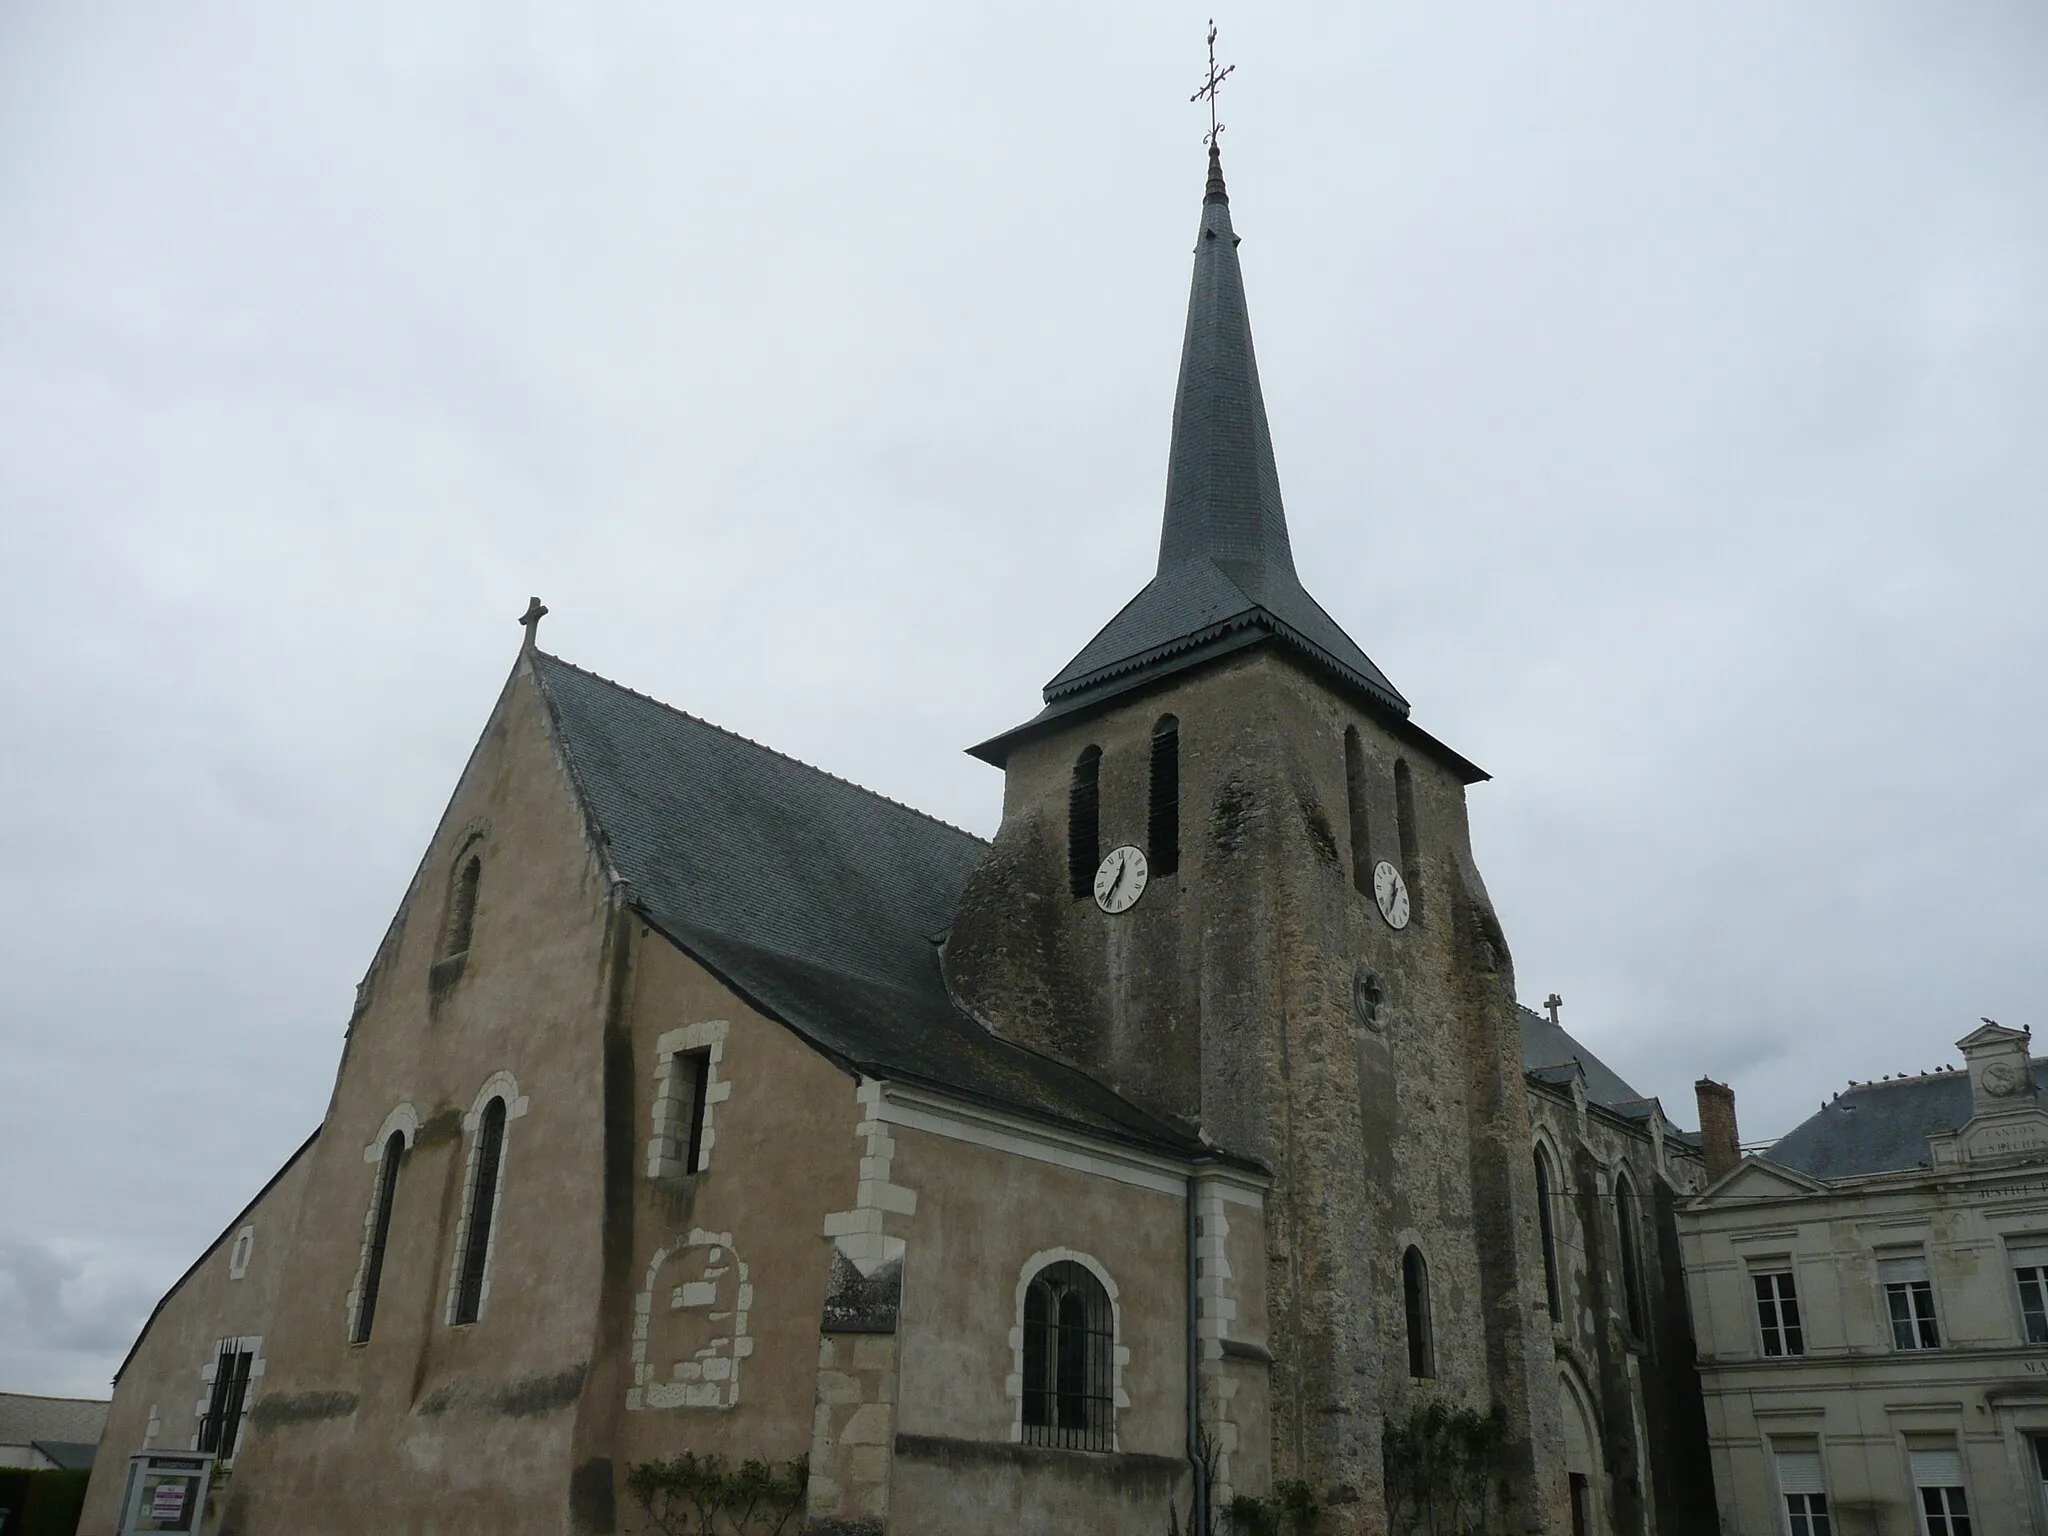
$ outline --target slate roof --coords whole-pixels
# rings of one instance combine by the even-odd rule
[[[1304,589],[1295,570],[1271,437],[1257,369],[1242,275],[1218,154],[1211,148],[1174,409],[1159,560],[1154,578],[1046,685],[1046,709],[1032,725],[1069,713],[1148,674],[1173,670],[1247,644],[1279,642],[1350,686],[1395,718],[1406,718],[1410,705],[1380,669]]]
[[[57,1469],[71,1471],[90,1470],[96,1461],[97,1443],[36,1440],[32,1447],[49,1460]]]
[[[585,809],[634,910],[765,1014],[782,1022],[831,1058],[869,1076],[910,1081],[1177,1156],[1218,1155],[1185,1130],[1142,1111],[1083,1073],[1000,1039],[954,1005],[943,980],[938,949],[967,876],[987,847],[981,839],[537,650],[529,655]]]
[[[108,1400],[49,1397],[0,1393],[0,1445],[27,1446],[42,1441],[95,1445],[102,1435],[111,1405]]]
[[[1551,1022],[1547,1015],[1518,1005],[1525,1070],[1543,1080],[1562,1085],[1570,1076],[1547,1070],[1567,1066],[1575,1060],[1584,1071],[1589,1101],[1633,1119],[1646,1118],[1649,1109],[1656,1101],[1641,1094],[1560,1026]]]
[[[1765,1155],[1770,1161],[1823,1180],[1843,1179],[1931,1166],[1932,1154],[1927,1142],[1929,1132],[1958,1130],[1973,1114],[1969,1073],[1954,1071],[1853,1085],[1775,1143]],[[2034,1059],[2036,1085],[2048,1085],[2048,1059]]]

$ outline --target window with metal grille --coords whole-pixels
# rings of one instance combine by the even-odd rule
[[[1779,1491],[1784,1501],[1787,1536],[1831,1536],[1831,1527],[1820,1457],[1816,1449],[1775,1451],[1774,1459]]]
[[[237,1444],[254,1351],[241,1349],[241,1340],[221,1340],[216,1359],[208,1409],[200,1421],[198,1449],[226,1460],[233,1456]]]
[[[1023,1443],[1091,1451],[1114,1450],[1113,1313],[1108,1295],[1099,1280],[1081,1264],[1066,1259],[1047,1266],[1030,1280],[1025,1294],[1022,1401]]]
[[[1082,753],[1073,770],[1069,795],[1068,858],[1071,894],[1077,898],[1091,895],[1093,879],[1100,861],[1099,792],[1100,748],[1091,745]]]
[[[1404,1308],[1407,1330],[1409,1372],[1412,1378],[1422,1379],[1434,1377],[1433,1344],[1427,1263],[1416,1247],[1409,1246],[1402,1261]]]
[[[1895,1348],[1901,1350],[1934,1349],[1941,1345],[1927,1260],[1918,1256],[1881,1260],[1879,1266]]]
[[[1180,849],[1179,762],[1179,734],[1177,718],[1167,714],[1154,725],[1151,748],[1147,862],[1150,876],[1160,877],[1177,873]]]
[[[1804,1354],[1803,1329],[1792,1271],[1753,1272],[1752,1278],[1764,1356],[1769,1357],[1799,1356]]]
[[[1628,1327],[1639,1338],[1643,1332],[1643,1305],[1641,1297],[1641,1265],[1639,1243],[1639,1218],[1634,1190],[1627,1177],[1617,1180],[1616,1203],[1621,1277]]]
[[[454,1323],[474,1323],[479,1319],[490,1245],[507,1110],[503,1097],[494,1097],[486,1107],[479,1124],[475,1166],[468,1201],[468,1222],[463,1250]]]
[[[1534,1154],[1538,1222],[1545,1276],[1547,1306],[1554,1319],[1561,1316],[1561,1296],[1552,1200],[1552,1184],[1549,1159],[1540,1146]]]
[[[2048,1344],[2048,1246],[2032,1244],[2023,1247],[2015,1245],[2010,1253],[2019,1295],[2023,1337],[2027,1344]]]
[[[352,1337],[354,1343],[365,1343],[370,1338],[381,1281],[381,1275],[388,1238],[399,1168],[405,1149],[404,1131],[393,1131],[383,1149],[375,1192],[368,1251]]]
[[[442,953],[445,958],[467,952],[471,945],[481,877],[481,853],[472,853],[461,864],[451,893],[447,926]]]
[[[1419,921],[1424,913],[1424,896],[1419,847],[1419,836],[1410,768],[1404,759],[1398,759],[1394,768],[1397,826],[1404,878],[1408,888],[1412,918]]]
[[[1372,875],[1374,863],[1372,858],[1367,797],[1367,770],[1361,737],[1357,727],[1347,727],[1344,737],[1348,822],[1354,889],[1363,894],[1372,894]]]
[[[1953,1448],[1937,1450],[1909,1450],[1909,1461],[1915,1488],[1919,1498],[1926,1536],[1972,1536],[1973,1528],[1964,1484],[1961,1457]]]

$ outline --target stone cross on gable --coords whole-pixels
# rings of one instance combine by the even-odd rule
[[[531,596],[526,611],[518,621],[526,631],[523,645],[525,649],[536,649],[538,631],[540,620],[550,611],[537,596]]]
[[[1559,1017],[1563,999],[1557,992],[1551,992],[1544,1001],[1544,1005],[1548,1013],[1550,1022],[1555,1026],[1559,1025]]]

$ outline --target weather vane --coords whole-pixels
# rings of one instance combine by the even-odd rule
[[[1211,115],[1211,128],[1204,141],[1214,147],[1225,126],[1217,120],[1216,111],[1217,94],[1224,80],[1234,72],[1235,64],[1228,66],[1219,72],[1216,65],[1215,44],[1218,28],[1211,18],[1207,35],[1208,53],[1208,72],[1203,86],[1189,98],[1191,102],[1207,100]]]

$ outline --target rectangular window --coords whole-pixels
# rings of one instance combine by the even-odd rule
[[[1925,1536],[1972,1536],[1973,1528],[1965,1490],[1960,1456],[1953,1448],[1940,1450],[1910,1450],[1909,1457],[1912,1477],[1922,1516]]]
[[[2030,1443],[2044,1509],[2048,1509],[2048,1436],[2035,1436]]]
[[[2019,1296],[2023,1339],[2027,1344],[2040,1345],[2048,1344],[2048,1245],[2031,1243],[2024,1245],[2013,1244],[2010,1251]]]
[[[1929,1268],[1925,1257],[1916,1256],[1880,1260],[1879,1269],[1895,1348],[1902,1350],[1932,1349],[1940,1346]]]
[[[694,1174],[702,1170],[702,1141],[711,1058],[707,1049],[677,1054],[673,1061],[673,1093],[680,1102],[681,1113],[677,1117],[678,1131],[683,1143],[676,1151],[684,1174]]]
[[[1788,1269],[1752,1273],[1763,1352],[1769,1358],[1804,1355],[1803,1330],[1792,1272]]]
[[[221,1460],[231,1459],[235,1451],[254,1353],[240,1349],[240,1340],[223,1340],[219,1346],[208,1409],[201,1421],[198,1450],[214,1453]]]
[[[1774,1442],[1774,1462],[1779,1491],[1784,1502],[1787,1536],[1833,1536],[1820,1458],[1815,1441],[1793,1442],[1794,1449],[1779,1449],[1785,1442]]]

